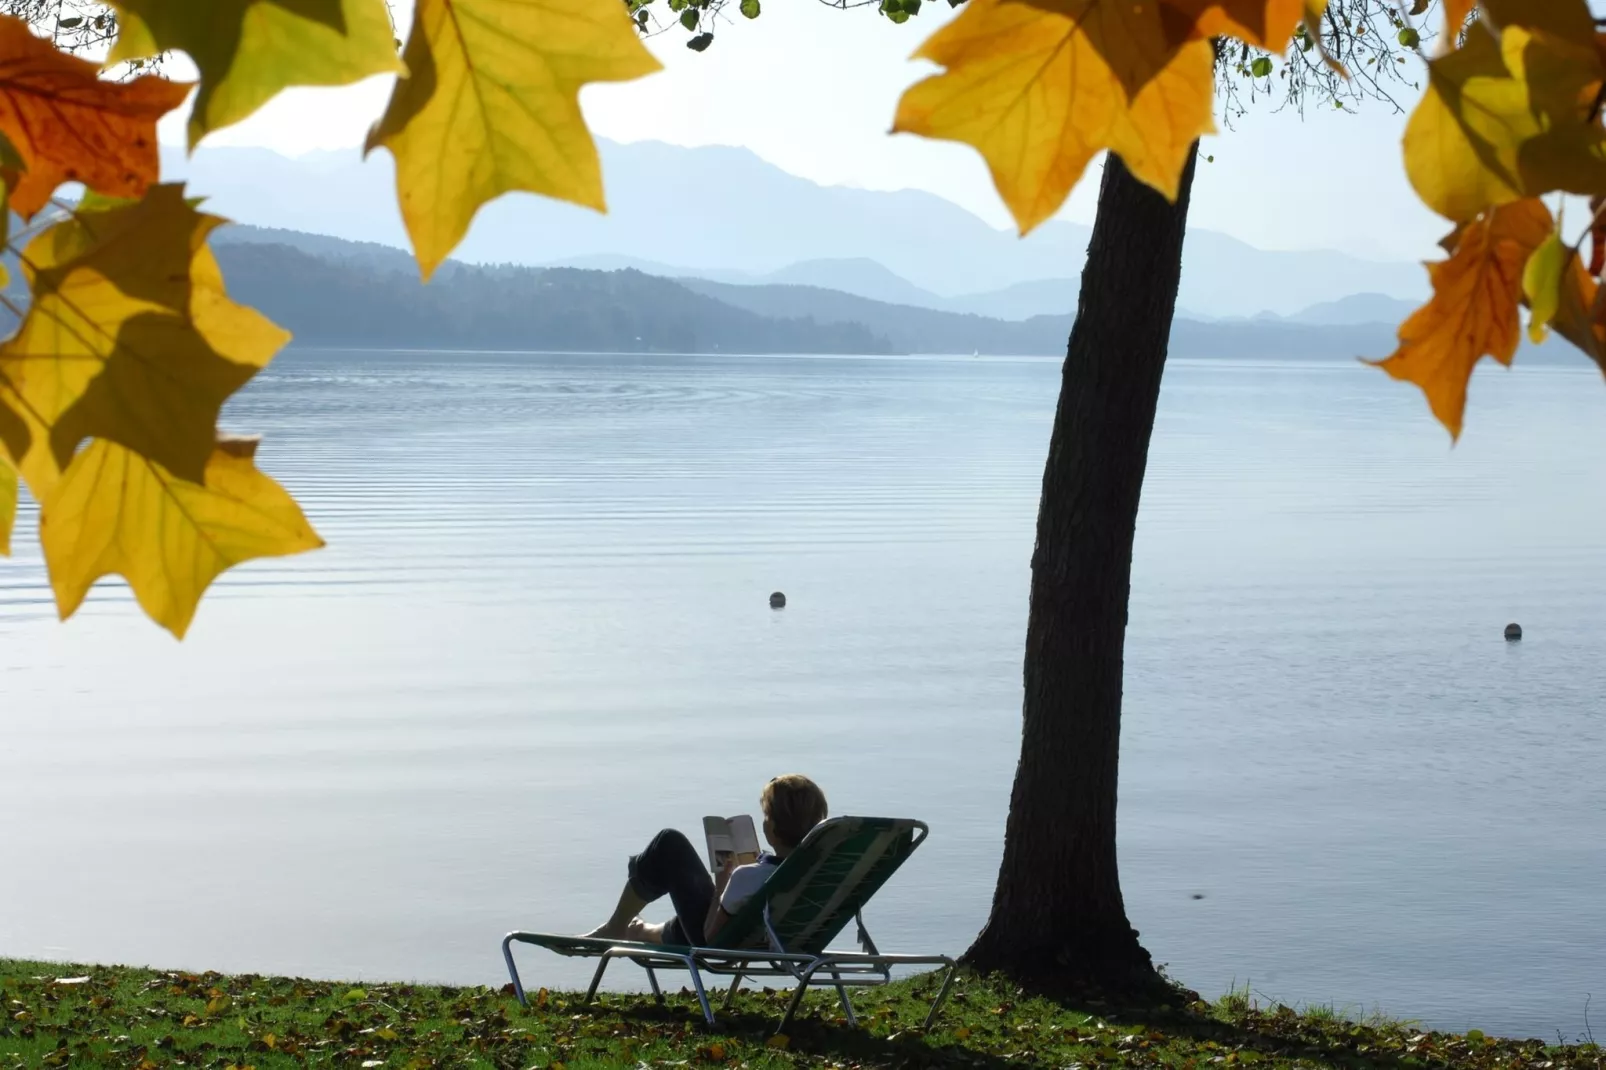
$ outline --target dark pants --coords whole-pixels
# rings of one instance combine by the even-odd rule
[[[666,925],[663,936],[664,944],[700,946],[704,943],[704,926],[714,894],[714,885],[701,857],[687,838],[677,830],[665,829],[656,835],[643,851],[629,859],[629,882],[636,894],[649,903],[669,895],[677,916]]]

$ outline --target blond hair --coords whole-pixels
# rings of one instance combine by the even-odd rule
[[[822,790],[807,776],[793,773],[775,777],[765,785],[760,798],[761,807],[771,826],[771,834],[778,847],[794,848],[800,844],[812,828],[828,816],[827,800]]]

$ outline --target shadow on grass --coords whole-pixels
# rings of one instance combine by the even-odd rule
[[[1020,1066],[1020,1060],[997,1053],[980,1051],[957,1040],[945,1039],[939,1027],[929,1035],[913,1027],[922,1019],[914,1018],[910,1027],[887,1034],[872,1031],[864,1025],[851,1026],[839,1018],[821,1015],[829,1006],[804,1006],[785,1033],[786,1050],[796,1055],[825,1057],[834,1062],[864,1066],[965,1066],[993,1070]],[[718,1012],[716,1024],[708,1027],[688,995],[661,1007],[649,1002],[605,1009],[607,1014],[648,1026],[689,1026],[711,1039],[730,1038],[764,1049],[774,1038],[785,1004],[777,1001],[773,1008],[758,1003],[755,997],[742,998],[730,1011]],[[697,1016],[688,1023],[688,1014]]]
[[[1222,1008],[1178,997],[1171,1005],[1122,1006],[1093,999],[1031,993],[998,978],[963,977],[959,989],[929,1034],[917,1028],[935,990],[916,981],[856,998],[864,1023],[850,1027],[841,1017],[831,996],[812,996],[787,1030],[787,1049],[795,1054],[858,1066],[1004,1068],[1025,1064],[1106,1066],[1254,1066],[1266,1069],[1293,1064],[1361,1070],[1420,1070],[1427,1066],[1462,1066],[1449,1049],[1406,1050],[1412,1029],[1357,1023],[1342,1018],[1303,1015],[1283,1006],[1264,1012],[1248,1006]],[[709,1028],[686,993],[659,1007],[645,998],[596,1008],[597,1012],[647,1026],[677,1027],[761,1049],[775,1032],[785,1005],[783,993],[763,995],[744,995]],[[1000,1002],[1001,992],[1019,995]]]
[[[1426,1061],[1380,1045],[1383,1031],[1335,1017],[1318,1023],[1285,1007],[1286,1013],[1245,1011],[1233,1020],[1223,1020],[1207,1006],[1197,1009],[1187,1007],[1150,1011],[1134,1017],[1134,1012],[1116,1012],[1105,1019],[1123,1024],[1140,1024],[1186,1042],[1190,1047],[1211,1051],[1210,1044],[1225,1052],[1239,1052],[1239,1062],[1245,1062],[1243,1052],[1255,1052],[1264,1058],[1309,1061],[1324,1065],[1381,1070],[1420,1070]]]

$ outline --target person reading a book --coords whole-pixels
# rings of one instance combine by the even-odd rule
[[[800,774],[787,774],[768,781],[760,795],[764,835],[773,850],[746,864],[739,864],[738,850],[727,853],[712,878],[691,840],[675,829],[659,831],[642,852],[629,858],[627,881],[609,921],[584,936],[676,945],[705,946],[760,887],[780,863],[828,813],[826,796],[812,780]],[[675,908],[675,918],[660,924],[644,922],[638,915],[641,908],[667,895]]]

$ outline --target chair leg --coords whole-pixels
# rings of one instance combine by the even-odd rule
[[[693,984],[696,996],[706,1021],[710,1025],[714,1024],[715,1018],[708,999],[702,979],[695,963],[688,958],[686,962]]]
[[[735,997],[743,979],[742,973],[737,973],[733,978],[732,982],[727,992],[722,1008],[728,1011],[733,1004]]]
[[[805,976],[799,980],[796,988],[776,1032],[778,1034],[784,1033],[793,1020],[796,1013],[800,1006],[809,985],[809,977]]]
[[[604,955],[600,960],[586,995],[585,1001],[589,1003],[593,1002],[606,968],[611,960],[608,956]]]
[[[776,1032],[783,1033],[794,1017],[801,1004],[808,987],[813,983],[816,973],[824,969],[831,973],[834,985],[837,989],[849,1022],[856,1025],[856,1016],[846,991],[846,987],[842,984],[839,971],[826,961],[818,959],[796,975],[798,983],[787,1009]]]
[[[656,977],[655,970],[650,966],[645,968],[653,995],[657,1004],[663,1005],[665,1000]]]
[[[856,1028],[858,1024],[855,1012],[846,988],[840,981],[840,976],[836,971],[832,971],[832,976],[844,1010],[849,1026]]]
[[[511,949],[512,937],[508,936],[502,942],[502,951],[517,998],[521,1005],[528,1007],[528,1002],[514,959]]]
[[[950,960],[943,982],[921,1029],[929,1030],[934,1023],[949,994],[958,965]]]

